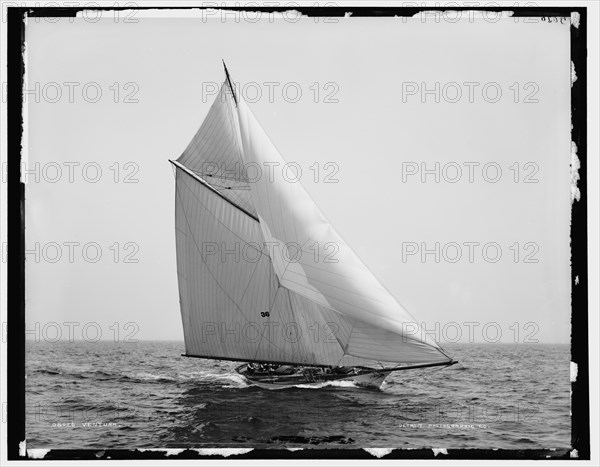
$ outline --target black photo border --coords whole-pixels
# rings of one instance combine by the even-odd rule
[[[583,7],[510,7],[443,8],[367,7],[310,7],[294,6],[293,9],[309,17],[343,17],[350,11],[354,17],[411,17],[423,12],[446,11],[469,11],[473,10],[493,12],[510,11],[517,17],[571,17],[572,12],[580,13],[579,27],[570,26],[570,50],[577,77],[571,88],[572,141],[576,143],[580,162],[578,186],[582,197],[571,205],[571,248],[572,262],[571,361],[578,365],[577,381],[572,382],[572,430],[571,449],[576,449],[580,460],[590,458],[589,370],[588,347],[587,171],[587,10]],[[22,95],[25,66],[23,54],[25,39],[25,17],[75,17],[80,10],[97,10],[101,11],[159,9],[206,9],[209,7],[81,7],[39,7],[31,8],[7,7],[7,58],[8,62],[7,103],[7,239],[8,243],[7,280],[7,390],[7,444],[7,460],[28,460],[27,452],[20,454],[20,443],[26,439],[25,422],[25,187],[21,180],[21,139],[23,134]],[[101,451],[80,449],[73,450],[57,449],[48,451],[43,460],[146,459],[223,459],[222,455],[209,456],[187,449],[177,455],[166,456],[166,452],[111,449]],[[363,449],[311,449],[292,451],[285,449],[254,449],[231,459],[375,459]],[[442,459],[520,459],[569,459],[572,451],[565,449],[506,450],[478,449],[449,449]],[[435,459],[432,449],[406,449],[397,448],[383,459]],[[222,10],[272,13],[289,11],[291,7],[232,7],[222,6]]]

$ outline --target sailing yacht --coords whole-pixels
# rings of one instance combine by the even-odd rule
[[[270,167],[284,167],[286,163],[248,106],[234,88],[225,63],[225,79],[201,126],[179,158],[171,161],[175,169],[175,211],[177,267],[180,306],[187,357],[245,362],[235,370],[253,385],[271,389],[344,381],[379,387],[391,372],[419,368],[450,365],[457,363],[423,331],[411,315],[377,279],[330,224],[297,179],[293,181],[284,170],[266,170]]]

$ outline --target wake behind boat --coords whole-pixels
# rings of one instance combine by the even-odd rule
[[[384,287],[330,224],[297,180],[290,180],[287,165],[245,102],[237,95],[225,66],[226,78],[202,125],[180,157],[174,161],[176,186],[175,208],[177,267],[181,312],[187,357],[249,362],[236,368],[251,384],[270,389],[344,381],[379,387],[392,371],[447,365],[455,363],[421,328],[413,317]]]

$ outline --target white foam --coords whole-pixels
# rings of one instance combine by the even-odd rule
[[[166,449],[148,448],[150,449],[142,448],[138,448],[137,450],[141,452],[164,452],[166,456],[178,455],[179,454],[185,451],[185,449]]]
[[[254,448],[206,448],[202,449],[192,449],[202,455],[218,455],[224,457],[228,457],[234,455],[238,455],[245,454],[252,451]]]
[[[575,201],[579,201],[581,196],[581,192],[577,185],[580,178],[579,171],[581,165],[579,159],[577,155],[577,147],[576,143],[572,141],[571,144],[571,161],[570,165],[571,177],[571,205]]]
[[[358,387],[353,381],[349,380],[341,381],[331,381],[319,383],[303,384],[294,385],[293,387],[307,389],[319,389],[325,387],[331,386],[338,387]]]
[[[43,459],[45,456],[50,450],[51,449],[27,449],[27,456],[32,459]]]
[[[574,362],[570,362],[570,382],[576,382],[578,373],[578,367],[577,363]]]
[[[167,457],[173,455],[177,455],[185,451],[185,449],[165,449],[164,451]]]
[[[571,23],[575,28],[579,28],[580,20],[580,14],[577,12],[571,12]]]
[[[393,451],[393,448],[363,448],[365,451],[374,456],[378,458],[381,458],[389,454]]]

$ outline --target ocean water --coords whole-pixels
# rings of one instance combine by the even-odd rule
[[[185,358],[183,342],[40,342],[28,341],[26,360],[26,424],[28,448],[60,449],[206,448],[210,447],[273,448],[430,448],[569,449],[571,422],[570,416],[569,345],[483,344],[449,345],[445,348],[461,364],[445,369],[434,368],[392,373],[380,390],[356,387],[350,384],[324,385],[319,388],[295,388],[271,391],[250,386],[233,371],[239,363]]]

